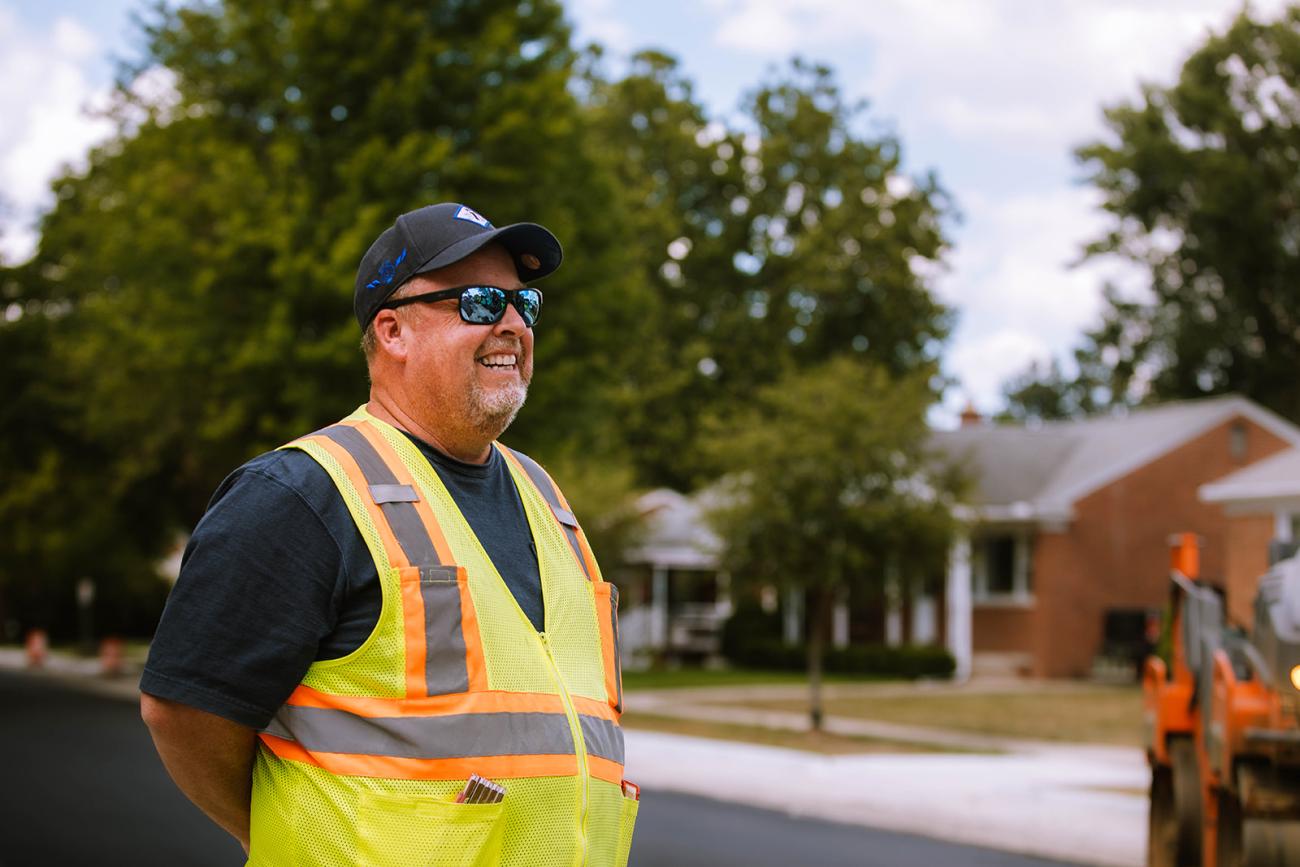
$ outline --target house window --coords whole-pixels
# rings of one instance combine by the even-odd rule
[[[1021,532],[1010,533],[992,533],[976,537],[972,544],[973,589],[975,601],[993,601],[1026,600],[1032,598],[1032,582],[1028,534]]]
[[[1247,456],[1247,427],[1238,421],[1232,425],[1229,432],[1229,446],[1231,459],[1237,462],[1243,462]]]

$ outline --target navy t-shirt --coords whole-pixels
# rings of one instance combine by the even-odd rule
[[[358,648],[376,626],[383,599],[374,560],[332,479],[312,457],[295,448],[261,454],[232,473],[219,487],[186,547],[179,578],[167,601],[141,682],[141,691],[202,709],[256,729],[265,726],[314,661],[341,657]],[[543,605],[537,557],[526,515],[506,462],[494,447],[487,464],[465,464],[410,436],[434,468],[528,618],[540,632],[543,628]]]

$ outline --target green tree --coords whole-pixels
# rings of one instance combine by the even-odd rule
[[[926,411],[935,399],[926,368],[900,377],[856,355],[842,355],[816,366],[791,373],[758,391],[750,406],[712,424],[709,451],[724,476],[713,517],[726,546],[726,566],[737,582],[799,588],[805,595],[810,615],[807,653],[812,727],[818,729],[822,723],[821,674],[834,600],[844,589],[880,590],[888,562],[898,563],[904,580],[921,580],[944,563],[953,523],[951,508],[962,489],[958,474],[926,452]]]
[[[1300,366],[1300,89],[1300,8],[1292,7],[1274,21],[1260,21],[1244,10],[1224,33],[1212,34],[1183,64],[1177,83],[1170,87],[1143,85],[1139,99],[1111,107],[1104,112],[1111,135],[1077,151],[1114,220],[1110,231],[1087,248],[1090,255],[1117,255],[1139,264],[1149,275],[1149,296],[1137,300],[1108,290],[1105,317],[1082,341],[1080,382],[1114,404],[1239,391],[1291,419],[1300,421],[1300,392],[1295,375]]]
[[[1098,408],[1092,383],[1083,376],[1067,376],[1057,360],[1053,359],[1048,363],[1033,362],[1022,372],[1006,382],[1002,390],[1007,408],[999,415],[1000,420],[1018,422],[1069,419],[1094,413]]]
[[[68,434],[42,443],[40,432],[6,433],[5,477],[13,495],[0,500],[0,561],[15,551],[76,554],[91,546],[104,577],[125,586],[195,522],[222,475],[249,457],[347,412],[365,397],[365,375],[351,310],[352,275],[367,245],[399,213],[436,200],[466,200],[498,220],[527,216],[553,227],[571,251],[565,266],[546,286],[550,304],[538,331],[536,376],[529,405],[508,439],[544,459],[568,451],[598,458],[610,445],[616,386],[631,360],[625,350],[636,313],[631,227],[616,180],[584,124],[583,108],[569,88],[575,60],[559,2],[489,0],[427,4],[231,0],[155,9],[145,28],[145,56],[123,75],[115,112],[119,132],[91,155],[87,171],[60,179],[33,263],[4,273],[5,302],[23,318],[0,326],[4,347],[18,346],[33,377],[24,413]],[[82,567],[54,558],[28,573],[74,579]],[[77,498],[83,512],[51,513],[42,490]],[[157,86],[148,100],[131,83],[144,71]]]
[[[793,370],[814,366],[833,356],[849,352],[900,375],[929,366],[950,328],[949,314],[930,293],[927,279],[947,247],[941,224],[952,206],[934,178],[910,179],[901,171],[899,141],[869,128],[864,105],[846,102],[828,68],[798,61],[747,96],[742,120],[730,126],[708,117],[672,59],[655,51],[638,55],[625,79],[593,85],[592,110],[603,140],[619,155],[620,182],[634,205],[641,267],[655,290],[656,303],[647,307],[645,337],[637,346],[642,363],[630,373],[623,427],[644,483],[689,488],[709,472],[698,447],[701,420],[714,408],[744,405],[761,388]]]

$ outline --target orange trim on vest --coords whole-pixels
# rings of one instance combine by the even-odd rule
[[[296,442],[309,442],[323,449],[333,457],[345,474],[360,498],[372,522],[380,536],[391,566],[399,569],[410,566],[405,554],[393,533],[390,526],[379,505],[366,495],[368,489],[368,481],[348,451],[325,435],[311,435]]]
[[[586,564],[586,572],[594,583],[604,581],[602,577],[592,550],[581,526],[575,527],[575,533],[579,541],[580,553]],[[544,467],[542,469],[562,506],[572,514],[573,511],[563,492],[546,471]]]
[[[620,785],[623,779],[624,765],[602,757],[588,754],[587,759],[590,777]]]
[[[585,535],[579,526],[574,529],[574,534],[578,541],[577,548],[570,540],[568,547],[583,571],[594,583],[602,580],[599,570],[595,566],[595,561],[585,540]],[[509,448],[500,445],[499,450],[530,484],[536,487],[536,482]],[[561,505],[571,513],[567,503],[558,487],[543,468],[542,472]],[[547,510],[560,529],[563,536],[568,539],[565,528],[560,525],[559,519],[549,507],[549,499],[544,492],[539,492],[548,506]]]
[[[418,576],[411,582],[402,580],[405,615],[407,697],[427,697],[425,611]],[[487,668],[474,604],[467,582],[460,582],[461,608],[461,627],[467,655],[466,662],[469,690],[488,690]],[[373,424],[363,420],[345,420],[342,424],[349,425],[363,434],[400,483],[419,489],[411,473],[388,441]],[[413,504],[429,536],[442,564],[455,564],[455,558],[427,499],[422,496]]]
[[[492,779],[551,776],[576,776],[578,772],[577,756],[573,755],[543,755],[497,756],[439,759],[422,759],[338,753],[309,752],[294,742],[261,732],[259,736],[263,745],[279,758],[313,765],[336,775],[367,776],[394,779],[448,780],[465,779],[476,773]],[[589,767],[594,767],[595,757],[588,757]],[[601,774],[607,774],[611,768],[604,767]],[[610,766],[615,764],[601,759],[604,765]]]
[[[426,663],[427,639],[425,633],[425,612],[420,580],[420,569],[412,567],[401,570],[399,575],[405,652],[404,657],[406,697],[422,697],[428,695]]]
[[[613,709],[607,701],[591,699],[586,697],[571,694],[570,698],[576,710],[579,714],[595,717],[617,723],[619,716]]]
[[[535,712],[565,714],[563,699],[557,694],[501,691],[477,691],[410,699],[333,695],[300,684],[285,702],[290,705],[347,711],[358,716],[380,718],[404,716],[430,716],[474,713]],[[617,722],[617,716],[607,702],[572,694],[571,699],[576,711],[580,714]]]
[[[618,703],[619,694],[617,652],[613,625],[614,609],[614,600],[610,592],[612,585],[604,584],[603,591],[601,587],[596,588],[597,615],[600,619],[599,628],[606,694],[611,705]]]
[[[468,581],[462,581],[458,583],[461,600],[461,625],[466,651],[466,661],[468,688],[471,692],[488,690],[489,686],[485,652],[482,645],[482,640],[475,606]]]
[[[339,423],[355,428],[367,439],[396,478],[398,483],[418,491],[418,486],[409,470],[388,441],[376,428],[374,424],[361,420],[345,420]],[[421,497],[412,504],[424,525],[433,546],[441,563],[447,564],[455,563],[450,547],[428,501]]]

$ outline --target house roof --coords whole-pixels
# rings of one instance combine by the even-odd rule
[[[646,493],[637,499],[637,509],[646,521],[646,529],[641,546],[626,553],[626,561],[680,568],[714,568],[721,545],[720,541],[709,525],[704,514],[709,504],[703,491],[691,497],[664,487]]]
[[[1300,509],[1300,448],[1291,448],[1200,487],[1198,493],[1203,501],[1222,504],[1242,510],[1260,509],[1270,511],[1279,508]]]
[[[1229,395],[1131,410],[1123,415],[1100,416],[1074,421],[1048,422],[1033,428],[1014,426],[976,426],[934,433],[932,443],[940,452],[965,463],[975,480],[970,502],[984,518],[992,520],[1066,520],[1077,500],[1121,478],[1209,430],[1235,417],[1247,418],[1291,444],[1300,447],[1300,428],[1242,396]]]

